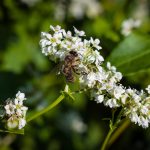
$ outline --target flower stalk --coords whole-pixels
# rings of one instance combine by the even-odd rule
[[[54,102],[47,107],[42,110],[34,115],[33,115],[28,118],[27,117],[27,122],[29,122],[44,114],[49,111],[55,107],[64,99],[64,95],[60,95]]]

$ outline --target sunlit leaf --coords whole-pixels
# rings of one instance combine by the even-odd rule
[[[132,35],[126,38],[114,49],[107,60],[111,62],[112,64],[116,66],[118,70],[122,72],[124,75],[128,75],[132,73],[135,73],[140,71],[145,70],[150,68],[150,37],[145,35],[144,36],[142,35],[136,34],[132,34]]]

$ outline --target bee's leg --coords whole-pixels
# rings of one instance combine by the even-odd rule
[[[72,73],[72,72],[71,68],[66,75],[67,76],[65,76],[67,81],[70,82],[74,82],[74,77]]]
[[[80,72],[78,68],[74,67],[72,67],[73,72],[77,74],[78,75],[80,75]]]

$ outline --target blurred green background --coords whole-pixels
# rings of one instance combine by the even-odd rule
[[[54,68],[55,64],[42,55],[39,43],[41,31],[49,31],[49,25],[60,25],[64,28],[72,31],[74,25],[77,29],[86,31],[87,38],[93,37],[101,40],[102,49],[101,53],[107,61],[111,61],[113,65],[117,66],[118,70],[122,72],[124,76],[122,84],[138,89],[145,88],[150,82],[150,1],[146,0],[84,0],[0,0],[0,98],[2,105],[8,97],[14,97],[18,90],[25,92],[28,99],[25,104],[29,107],[29,113],[34,113],[34,111],[38,111],[52,103],[59,95],[65,84],[64,78],[56,75]],[[111,117],[111,109],[108,108],[89,99],[88,93],[75,95],[75,102],[65,100],[56,108],[42,116],[34,120],[27,125],[25,129],[25,136],[19,135],[0,133],[0,150],[36,150],[40,149],[47,150],[95,150],[99,149],[109,129],[109,122],[101,119]],[[112,150],[150,150],[150,129],[143,129],[133,124],[131,124],[119,138],[113,144],[110,148]],[[139,28],[134,30],[129,36],[125,37],[121,34],[121,26],[123,21],[130,18],[142,20]],[[74,84],[70,85],[72,90],[76,89],[78,85]]]

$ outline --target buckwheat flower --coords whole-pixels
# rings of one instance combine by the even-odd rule
[[[122,96],[125,92],[125,91],[121,85],[120,86],[116,86],[114,89],[114,93],[113,93],[115,98],[118,99],[122,97]]]
[[[134,112],[130,114],[129,117],[130,118],[132,122],[137,123],[139,122],[139,118],[136,112]]]
[[[54,31],[55,32],[62,32],[61,28],[62,27],[58,25],[55,27],[51,25],[50,24],[50,29]]]
[[[74,26],[74,30],[77,36],[85,36],[85,32],[83,31],[81,31],[77,30]]]
[[[133,100],[138,103],[141,99],[141,98],[138,94],[134,93],[132,96]]]
[[[11,115],[15,113],[15,110],[16,106],[14,105],[13,104],[11,101],[4,107],[6,111],[7,116],[8,115]]]
[[[148,107],[144,106],[141,106],[141,110],[142,114],[147,114],[149,110]]]
[[[122,79],[122,73],[118,72],[116,72],[115,71],[114,76],[118,82]]]
[[[87,76],[87,82],[86,80],[88,87],[93,87],[95,85],[96,81],[95,78],[96,80],[96,74],[94,72],[90,72]]]
[[[150,93],[150,85],[148,85],[148,87],[146,89],[149,95]]]
[[[111,108],[119,107],[121,105],[118,104],[116,99],[114,98],[110,98],[112,99],[108,99],[108,100],[104,102],[105,105],[110,107]]]
[[[13,100],[9,101],[7,105],[5,106],[4,107],[6,111],[6,117],[8,118],[7,122],[7,126],[9,129],[13,129],[17,128],[20,129],[24,127],[26,123],[25,116],[26,118],[26,113],[28,109],[29,108],[23,105],[23,101],[26,100],[25,95],[25,94],[20,92],[19,90],[17,94],[16,93],[16,98]]]
[[[95,97],[95,101],[98,103],[102,103],[104,100],[104,95],[98,95],[96,96]]]
[[[115,73],[116,73],[116,67],[111,65],[111,63],[109,62],[107,62],[107,68],[111,71]]]
[[[96,79],[99,83],[103,84],[104,82],[105,81],[106,81],[108,76],[107,75],[102,69],[101,71],[99,67],[98,71],[100,72],[96,72],[96,76],[95,81]]]
[[[20,92],[19,90],[17,94],[16,93],[16,98],[20,101],[26,100],[25,95],[25,94]]]
[[[128,98],[128,94],[127,93],[123,93],[125,94],[121,95],[121,99],[120,97],[121,101],[121,102],[124,106],[125,105]]]
[[[26,120],[22,118],[19,119],[18,129],[22,129],[26,124]]]
[[[144,128],[147,128],[149,126],[149,122],[147,118],[145,118],[142,116],[140,116],[138,122],[138,124]]]
[[[95,51],[93,51],[87,55],[87,61],[91,63],[95,63],[97,67],[98,66],[104,61],[104,59],[99,53],[96,49]]]
[[[98,51],[99,50],[103,48],[98,44],[100,44],[100,40],[98,39],[93,40],[93,38],[91,36],[90,42],[94,48],[95,47]]]
[[[64,29],[63,32],[62,32],[64,37],[68,39],[71,39],[72,38],[72,34],[71,31],[67,31],[67,33]]]

